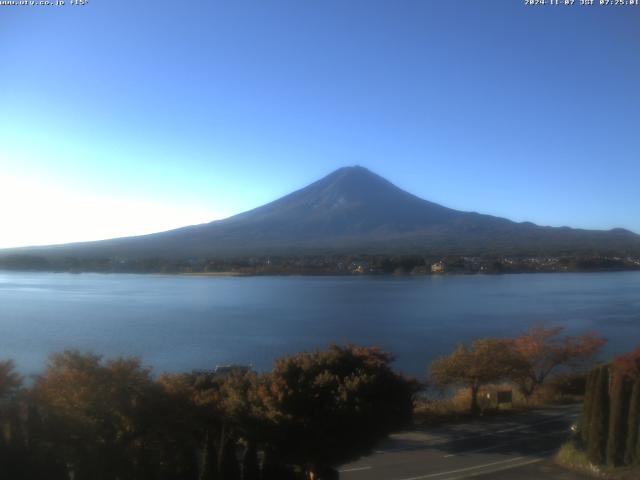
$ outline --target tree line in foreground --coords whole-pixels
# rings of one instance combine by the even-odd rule
[[[392,368],[393,356],[376,348],[334,345],[323,351],[302,353],[277,359],[271,372],[259,373],[234,368],[224,374],[209,372],[154,375],[135,358],[102,359],[99,355],[69,351],[51,356],[47,368],[26,387],[10,361],[0,362],[0,473],[10,479],[92,480],[165,479],[213,480],[338,479],[337,466],[369,453],[380,439],[411,422],[415,397],[425,385],[396,373]],[[526,396],[532,396],[553,374],[582,366],[594,358],[605,340],[591,333],[576,338],[564,335],[561,328],[536,327],[515,338],[475,340],[432,362],[427,382],[440,387],[464,387],[470,389],[470,414],[479,413],[478,390],[489,382],[510,381]]]
[[[588,375],[585,399],[580,426],[580,448],[585,452],[588,459],[593,465],[604,465],[613,468],[640,464],[640,347],[634,351],[616,358],[612,363],[594,368]]]
[[[2,477],[14,479],[85,480],[168,479],[282,480],[297,478],[338,478],[332,467],[366,454],[380,438],[410,421],[417,383],[394,372],[391,368],[392,356],[375,348],[330,346],[327,350],[290,356],[277,360],[271,372],[258,374],[237,369],[223,375],[213,373],[163,374],[156,378],[135,359],[104,360],[96,355],[69,351],[52,356],[45,370],[29,388],[24,388],[10,361],[0,363],[0,462]]]

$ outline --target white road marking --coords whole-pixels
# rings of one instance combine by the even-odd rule
[[[416,477],[406,478],[401,480],[420,480],[456,473],[470,472],[463,475],[444,478],[439,480],[456,480],[494,473],[501,471],[520,467],[540,462],[545,460],[545,456],[556,449],[550,449],[538,453],[539,457],[516,457],[506,460],[482,465],[478,465],[461,469],[424,475]],[[491,467],[497,465],[504,465],[500,467],[486,470],[486,467]],[[520,460],[526,460],[516,464],[512,463]],[[474,470],[479,470],[475,472],[471,472]],[[510,464],[505,466],[504,464]]]
[[[489,447],[478,448],[480,449],[467,450],[460,452],[444,455],[444,458],[455,457],[453,456],[463,455],[471,453],[477,453],[503,447],[512,445],[521,441],[525,441],[533,438],[556,435],[568,432],[565,430],[559,430],[559,431],[543,433],[536,435],[529,436],[525,438],[518,440],[514,440],[510,442],[488,446]]]
[[[495,462],[490,463],[482,465],[478,465],[461,469],[454,470],[443,472],[434,473],[421,476],[402,479],[400,480],[420,480],[440,476],[470,471],[497,465],[502,464],[509,463],[524,459],[527,457],[514,457],[514,458],[506,460]]]
[[[520,430],[524,430],[530,427],[556,421],[569,417],[577,417],[579,414],[573,414],[571,415],[560,415],[537,422],[511,427],[495,431],[471,434],[453,437],[444,441],[433,443],[424,443],[419,446],[401,447],[393,448],[385,450],[375,450],[374,454],[383,454],[422,449],[443,446],[452,443],[473,438],[480,438],[488,436],[492,436],[504,433],[512,432]]]
[[[489,474],[496,473],[507,470],[521,467],[540,462],[544,460],[543,458],[534,459],[516,464],[504,466],[492,469],[475,472],[459,476],[454,477],[450,477],[441,480],[460,480]]]
[[[506,443],[494,445],[477,449],[444,455],[443,458],[447,458],[473,453],[478,453],[486,451],[497,448],[500,448],[504,446],[508,446],[513,444],[513,442],[508,442],[510,443]]]
[[[373,468],[370,466],[363,466],[361,467],[356,467],[344,469],[339,470],[340,473],[352,472],[369,470]]]

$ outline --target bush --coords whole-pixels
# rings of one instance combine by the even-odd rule
[[[595,475],[599,476],[601,473],[601,469],[596,465],[590,462],[586,453],[578,448],[573,442],[569,442],[562,445],[560,449],[554,458],[555,462],[563,466],[576,471],[590,475]]]
[[[392,356],[373,348],[331,346],[328,350],[305,353],[283,358],[277,361],[272,372],[263,378],[259,394],[272,427],[270,443],[285,462],[312,471],[345,463],[368,453],[382,437],[410,422],[413,409],[413,397],[417,389],[417,384],[395,373],[391,368]]]

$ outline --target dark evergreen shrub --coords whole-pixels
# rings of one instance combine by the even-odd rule
[[[629,383],[621,374],[616,372],[613,376],[611,383],[610,400],[609,430],[608,434],[606,459],[609,466],[615,467],[623,465],[626,443],[626,434],[628,423],[628,412],[630,392],[629,388]]]
[[[640,384],[640,379],[637,379],[633,385],[630,400],[628,419],[627,435],[624,462],[628,465],[640,462]]]
[[[592,463],[600,465],[605,462],[606,447],[608,430],[609,410],[609,400],[608,396],[609,382],[609,366],[599,366],[592,402],[591,413],[589,424],[589,435],[587,443],[587,456]]]
[[[592,413],[593,399],[595,395],[598,373],[598,369],[592,369],[588,374],[586,383],[584,403],[580,420],[580,433],[582,442],[585,446],[588,441],[590,429],[590,421]]]

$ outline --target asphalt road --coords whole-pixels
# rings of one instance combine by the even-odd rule
[[[549,460],[570,434],[569,427],[578,418],[579,406],[564,406],[520,414],[482,419],[469,423],[403,432],[393,435],[379,446],[379,450],[368,456],[340,468],[340,478],[346,480],[455,480],[468,478],[534,480],[581,480],[587,478],[555,467]]]

